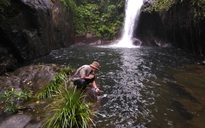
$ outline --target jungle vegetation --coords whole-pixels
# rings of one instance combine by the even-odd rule
[[[72,0],[59,0],[62,1],[67,1],[63,3],[65,3],[70,4],[74,10],[74,16],[75,30],[76,34],[90,33],[98,36],[103,38],[104,39],[111,39],[116,36],[119,36],[121,27],[122,27],[123,23],[124,14],[125,0]],[[190,0],[188,3],[191,9],[189,13],[193,18],[195,23],[199,22],[205,18],[205,0]],[[164,11],[168,12],[171,7],[186,1],[184,0],[153,0],[149,9],[150,12],[159,12]]]
[[[75,34],[81,34],[90,33],[97,36],[101,37],[104,39],[112,39],[117,36],[119,36],[123,23],[124,13],[125,4],[125,0],[52,0],[55,1],[59,1],[63,3],[67,8],[73,12],[74,21],[75,25]],[[191,9],[189,13],[190,16],[193,17],[195,23],[198,23],[205,18],[205,0],[189,0],[188,3]],[[183,2],[185,2],[185,0],[153,0],[149,9],[150,12],[154,12],[167,11],[174,6]],[[6,19],[7,16],[8,18],[6,7],[10,6],[9,1],[10,0],[1,0],[0,3],[0,19]]]
[[[121,27],[123,23],[124,11],[124,0],[78,0],[74,0],[76,3],[76,9],[74,13],[74,21],[76,30],[76,34],[90,33],[97,36],[101,37],[104,39],[111,39],[119,34]]]
[[[189,5],[191,10],[190,11],[190,16],[191,14],[194,18],[195,23],[196,22],[200,22],[199,21],[204,19],[205,17],[205,0],[190,0]],[[172,7],[177,4],[184,2],[186,0],[171,0],[173,1],[167,0],[153,0],[155,1],[151,4],[151,8],[150,11],[160,12],[161,11],[167,11]]]

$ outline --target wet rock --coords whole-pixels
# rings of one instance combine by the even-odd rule
[[[175,81],[169,81],[168,84],[170,87],[174,88],[179,96],[179,98],[175,99],[174,100],[172,104],[172,105],[176,107],[182,117],[187,120],[192,120],[196,122],[200,122],[205,116],[204,105],[205,107],[205,92],[204,94],[205,86],[205,69],[203,65],[199,65],[198,64],[194,65],[187,65],[183,68],[187,68],[184,70],[176,72],[173,76],[174,80]],[[191,126],[201,128],[205,126],[199,126],[202,125],[204,124],[193,124],[190,122],[186,122]]]
[[[53,64],[50,64],[46,65],[37,65],[25,66],[16,70],[8,76],[0,76],[0,83],[1,83],[0,87],[0,91],[10,88],[18,89],[19,88],[28,88],[33,91],[34,94],[45,85],[49,83],[58,72],[60,72],[60,68],[61,69],[66,66]]]
[[[35,93],[40,89],[50,82],[57,73],[61,71],[59,70],[64,67],[64,66],[52,64],[48,64],[50,65],[40,65],[26,66],[18,69],[13,72],[13,75],[18,77],[21,78],[21,83],[22,81],[21,87],[23,87],[25,86],[30,88]]]
[[[0,74],[5,70],[13,71],[31,60],[48,54],[51,50],[64,47],[68,47],[74,44],[74,31],[73,18],[72,11],[66,7],[63,3],[58,1],[44,0],[9,0],[8,6],[5,12],[6,12],[4,20],[0,18],[0,41],[1,39],[0,46]]]
[[[141,46],[142,42],[138,39],[137,38],[133,38],[132,40],[134,45],[139,46]]]
[[[193,96],[193,91],[181,84],[177,83],[171,83],[173,84],[169,84],[172,88],[176,89],[176,90],[181,97],[183,97],[187,98],[192,101],[198,103],[200,102],[196,99],[197,98]]]
[[[19,77],[15,76],[0,76],[0,92],[2,92],[4,90],[13,88],[16,89],[20,87],[21,83],[21,79]]]
[[[202,60],[202,65],[205,65],[205,59],[203,62]]]
[[[87,90],[86,90],[84,95],[86,95],[84,97],[85,101],[94,103],[95,102],[97,101],[97,93],[96,93],[94,88],[88,87],[87,86]]]
[[[28,124],[31,119],[31,116],[27,115],[21,115],[17,114],[15,115],[14,115],[6,119],[0,124],[0,128],[23,128]]]
[[[143,43],[142,45],[150,46],[155,45],[156,41],[160,45],[164,43],[168,45],[166,47],[171,45],[172,46],[188,51],[193,52],[193,54],[195,54],[203,56],[204,52],[202,49],[204,49],[205,40],[205,36],[203,36],[205,33],[205,20],[203,19],[198,19],[196,24],[195,19],[191,17],[194,17],[194,13],[192,13],[195,8],[196,5],[189,1],[191,1],[192,0],[187,0],[179,2],[175,4],[170,5],[168,10],[164,9],[160,10],[162,11],[157,12],[150,10],[151,5],[153,4],[153,0],[149,0],[147,1],[146,1],[142,8],[142,12],[141,12],[138,24],[135,31],[135,36],[140,39]],[[202,47],[198,47],[199,43]],[[200,38],[200,41],[198,41],[198,38]],[[200,28],[197,27],[199,24]],[[170,43],[170,45],[168,44],[166,43]],[[193,42],[196,41],[197,43]]]
[[[38,122],[40,123],[30,123],[24,128],[40,128],[42,126],[42,122]]]

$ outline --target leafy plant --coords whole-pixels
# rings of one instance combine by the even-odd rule
[[[74,21],[77,34],[80,34],[86,32],[95,33],[97,25],[99,22],[99,14],[100,14],[99,10],[99,6],[96,4],[88,4],[84,5],[79,5],[76,10],[74,17]]]
[[[21,100],[24,100],[22,99],[26,100],[30,98],[32,94],[32,91],[24,90],[20,92],[15,91],[13,87],[11,90],[5,90],[3,94],[2,92],[0,95],[1,104],[2,102],[3,106],[5,106],[4,112],[8,112],[10,111],[14,112],[15,110],[18,106],[17,106]]]
[[[72,88],[68,89],[67,88],[63,88],[61,92],[57,94],[55,101],[50,105],[49,109],[48,109],[50,113],[54,113],[53,114],[43,125],[43,127],[63,128],[74,128],[72,127],[81,128],[87,128],[89,124],[89,122],[93,123],[93,120],[89,117],[95,113],[89,108],[92,104],[90,103],[84,103],[82,99],[83,99],[83,94],[76,91],[76,88]]]
[[[157,11],[155,12],[164,11],[162,10],[168,11],[172,6],[173,5],[177,3],[179,1],[177,0],[171,0],[173,1],[167,0],[155,0],[151,5],[150,11]]]
[[[5,8],[8,7],[9,3],[9,1],[7,0],[1,0],[0,3],[0,19],[5,19],[6,18],[5,15]]]
[[[39,62],[38,65],[44,65],[44,62]]]
[[[195,1],[197,0],[191,0],[191,4],[192,10],[194,16],[192,17],[194,17],[194,21],[197,22],[198,22],[204,19],[205,17],[205,0],[201,0]]]
[[[68,6],[66,7],[72,11],[75,11],[76,7],[76,5],[74,1],[75,0],[58,0],[61,2],[66,6]]]

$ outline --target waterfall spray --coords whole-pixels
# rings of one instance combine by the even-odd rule
[[[131,47],[135,46],[133,44],[133,33],[137,26],[137,24],[140,12],[141,7],[143,4],[143,0],[126,0],[126,8],[125,13],[124,24],[122,34],[122,36],[120,40],[116,46],[121,47]],[[134,39],[137,40],[139,39]]]

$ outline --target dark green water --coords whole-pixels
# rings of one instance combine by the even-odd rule
[[[181,98],[180,94],[168,84],[168,81],[174,81],[173,74],[179,71],[186,72],[185,65],[190,64],[196,64],[202,62],[203,58],[194,56],[186,53],[182,51],[170,48],[153,48],[149,47],[131,48],[117,48],[105,46],[97,46],[93,47],[89,46],[75,46],[65,49],[54,50],[49,55],[34,61],[36,63],[42,62],[47,63],[56,63],[69,65],[76,68],[84,64],[89,64],[96,59],[101,65],[100,70],[96,72],[98,85],[100,89],[104,91],[103,95],[99,97],[99,104],[98,112],[102,115],[98,115],[95,119],[96,125],[97,128],[163,128],[167,127],[172,128],[182,128],[189,125],[191,121],[192,126],[196,126],[194,121],[194,117],[190,118],[189,115],[183,115],[180,109],[174,104],[176,99]],[[204,126],[203,121],[200,126]],[[205,77],[200,78],[205,80]]]

